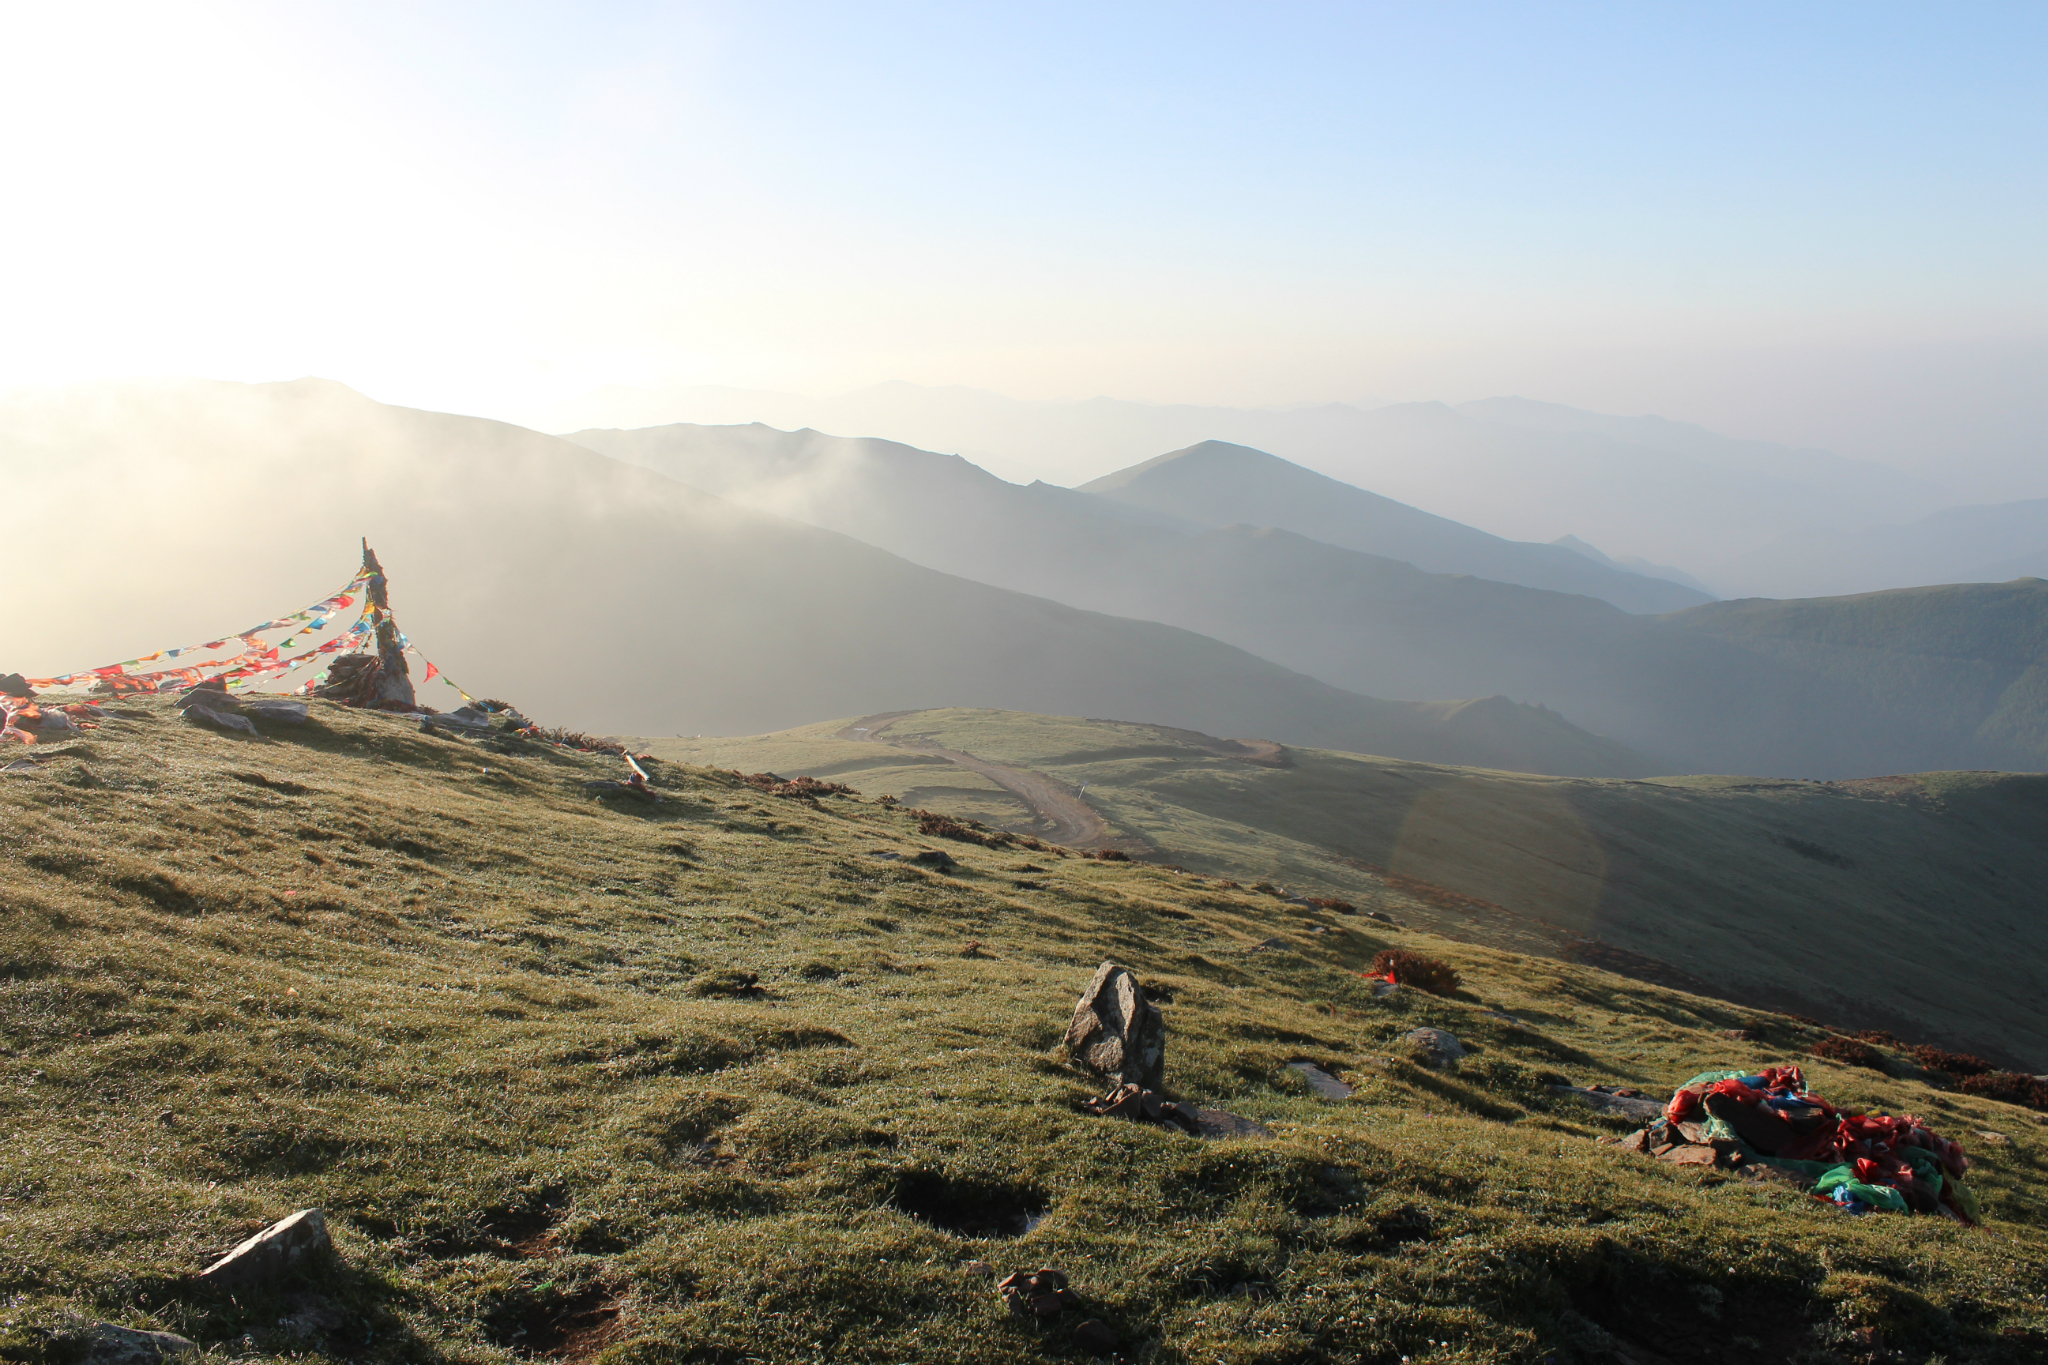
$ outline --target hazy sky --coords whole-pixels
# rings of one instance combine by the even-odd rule
[[[531,421],[552,402],[605,385],[725,384],[827,394],[887,379],[975,385],[1016,395],[1241,404],[1522,394],[1611,411],[1648,411],[1926,468],[1948,463],[2011,472],[2041,462],[2048,419],[2048,228],[2043,179],[2048,6],[2015,5],[843,5],[378,5],[0,6],[0,256],[6,266],[0,383],[178,372],[247,380],[323,374],[388,400]]]

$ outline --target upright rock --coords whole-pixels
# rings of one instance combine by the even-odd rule
[[[1133,973],[1113,962],[1104,962],[1081,996],[1064,1041],[1070,1055],[1088,1069],[1117,1085],[1132,1084],[1156,1090],[1163,1081],[1164,1023],[1159,1011],[1150,1003]]]
[[[333,1249],[321,1208],[301,1210],[244,1241],[199,1275],[199,1283],[220,1288],[235,1288],[276,1282],[316,1261]]]

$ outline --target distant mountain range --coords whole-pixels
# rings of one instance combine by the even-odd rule
[[[1510,540],[1547,543],[1572,534],[1616,559],[1675,566],[1718,595],[1799,596],[1953,582],[1968,564],[1926,579],[1896,576],[1881,556],[1844,560],[1813,552],[1837,536],[1908,523],[1956,500],[1943,488],[1874,462],[1769,442],[1734,438],[1659,417],[1617,417],[1519,398],[1364,406],[1337,403],[1274,410],[1144,404],[1104,398],[1072,403],[1027,402],[977,390],[889,383],[830,400],[729,389],[690,389],[661,394],[608,391],[560,411],[560,430],[597,425],[577,412],[637,410],[636,427],[683,421],[858,433],[963,455],[1004,478],[1080,484],[1169,451],[1215,439],[1263,450],[1344,482]]]
[[[889,442],[784,432],[756,424],[735,429],[681,425],[638,431],[583,431],[567,437],[576,443],[668,474],[679,481],[855,536],[925,565],[998,585],[1070,598],[1049,588],[1082,567],[1090,578],[1112,571],[1101,559],[1174,546],[1192,533],[1239,524],[1286,527],[1319,540],[1428,569],[1592,596],[1637,613],[1665,612],[1711,600],[1702,592],[1598,562],[1562,546],[1510,542],[1330,479],[1259,451],[1214,441],[1165,455],[1074,490],[1007,483],[967,461]]]
[[[1647,607],[1688,591],[1565,547],[1503,541],[1242,447],[1201,443],[1079,489],[1009,484],[963,460],[886,442],[748,427],[580,433],[584,445],[501,423],[390,407],[312,379],[284,385],[179,384],[105,387],[0,403],[0,457],[14,500],[9,549],[51,586],[0,598],[1,668],[62,671],[207,638],[332,592],[367,533],[397,577],[401,619],[451,677],[566,724],[625,733],[757,733],[825,717],[954,704],[1124,719],[1392,757],[1553,773],[1628,776],[1656,771],[1835,777],[1958,768],[2048,769],[2048,582],[1932,587],[1836,598],[1707,602],[1655,615],[1626,612],[1591,590]],[[1570,581],[1572,593],[1483,575]]]
[[[1081,491],[1210,527],[1238,525],[1284,527],[1325,543],[1401,561],[1433,573],[1464,574],[1515,584],[1595,597],[1634,613],[1663,613],[1711,600],[1710,594],[1630,571],[1563,545],[1508,541],[1338,481],[1263,452],[1211,440],[1161,456],[1082,485]]]
[[[1947,768],[2048,769],[2048,697],[2039,696],[2048,583],[1906,590],[1855,598],[1704,604],[1657,618],[1630,615],[1596,599],[1463,574],[1443,574],[1317,537],[1371,544],[1383,529],[1405,549],[1511,555],[1532,547],[1454,534],[1468,531],[1255,452],[1210,444],[1147,462],[1078,491],[1006,484],[963,460],[898,445],[763,428],[678,426],[635,432],[582,432],[574,438],[734,498],[837,529],[922,563],[1119,616],[1164,621],[1220,639],[1346,689],[1385,697],[1505,696],[1554,708],[1571,722],[1649,755],[1660,771],[1844,777]],[[1265,527],[1204,525],[1234,512]]]
[[[755,733],[830,716],[956,703],[1137,719],[1298,743],[1455,763],[1560,773],[1642,774],[1646,761],[1539,708],[1501,700],[1383,701],[1345,691],[1183,628],[1091,612],[939,572],[833,532],[731,502],[554,437],[492,421],[384,406],[331,382],[254,385],[194,383],[97,387],[0,403],[0,469],[19,494],[9,553],[45,587],[0,595],[1,668],[36,674],[91,666],[219,636],[329,594],[353,573],[366,535],[393,576],[394,607],[412,639],[473,695],[507,697],[543,721],[623,733]]]

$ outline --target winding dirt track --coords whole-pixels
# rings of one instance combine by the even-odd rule
[[[910,752],[936,756],[990,779],[1020,799],[1053,828],[1043,837],[1070,848],[1090,850],[1116,843],[1105,820],[1072,789],[1040,773],[994,763],[920,737],[890,735],[886,732],[894,722],[918,712],[903,711],[866,716],[837,732],[838,739],[880,743]]]

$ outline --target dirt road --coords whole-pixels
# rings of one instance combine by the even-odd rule
[[[837,732],[840,739],[880,743],[915,753],[933,755],[990,779],[1020,799],[1053,827],[1041,837],[1078,850],[1091,850],[1116,844],[1106,821],[1072,789],[1041,773],[994,763],[920,737],[888,734],[894,722],[917,712],[901,711],[865,717]],[[1130,841],[1124,840],[1128,852],[1144,851],[1127,847]]]

